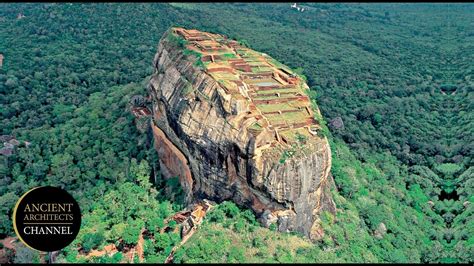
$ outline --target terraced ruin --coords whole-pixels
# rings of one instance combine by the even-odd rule
[[[237,107],[237,116],[233,118],[232,122],[235,127],[245,127],[257,140],[257,148],[267,145],[273,137],[277,142],[271,141],[273,146],[280,144],[286,146],[290,145],[303,138],[317,136],[318,123],[314,118],[314,113],[311,107],[311,101],[304,91],[308,89],[303,80],[289,69],[264,53],[260,53],[246,47],[233,40],[228,40],[225,36],[194,30],[188,30],[181,28],[174,28],[173,32],[185,40],[185,47],[199,58],[207,73],[222,85],[226,95],[235,100]]]

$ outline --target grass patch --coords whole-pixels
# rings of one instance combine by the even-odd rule
[[[194,56],[196,59],[196,61],[194,61],[193,65],[197,67],[204,68],[206,67],[202,61],[202,53],[200,53],[196,51],[189,49],[185,48],[183,53],[188,57]]]
[[[185,48],[185,47],[188,43],[185,39],[178,35],[173,33],[171,33],[167,35],[167,40],[173,44],[179,47],[180,48]]]
[[[280,103],[278,104],[260,104],[256,105],[258,109],[262,111],[263,112],[272,112],[279,111],[295,110],[298,108],[287,103]]]
[[[286,113],[278,114],[274,114],[266,115],[266,116],[270,121],[272,123],[277,123],[281,121],[284,121],[290,123],[300,122],[305,120],[309,117],[306,111],[300,111],[298,112]]]
[[[299,92],[301,93],[301,90],[296,88],[275,88],[277,89],[267,90],[256,90],[256,92],[258,95],[262,94],[279,93],[286,93],[288,92],[295,93],[295,94]]]
[[[253,66],[251,67],[252,73],[261,73],[266,72],[274,70],[273,69],[269,67],[263,67]]]
[[[311,136],[307,130],[308,129],[302,128],[297,128],[299,129],[284,130],[279,132],[280,135],[286,139],[290,141],[295,141],[300,144],[302,145],[305,144],[309,137],[311,137]]]
[[[238,57],[233,53],[226,53],[218,55],[226,59],[234,59]]]
[[[250,126],[249,129],[260,131],[264,129],[263,128],[258,122],[256,122]]]
[[[279,160],[280,164],[284,164],[285,163],[287,159],[291,158],[296,152],[296,150],[292,148],[293,149],[288,149],[283,151]]]

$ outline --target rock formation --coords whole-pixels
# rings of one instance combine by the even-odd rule
[[[155,71],[148,88],[153,103],[151,124],[155,147],[159,155],[161,171],[166,178],[178,176],[188,203],[205,198],[218,202],[231,200],[254,211],[265,226],[276,223],[280,231],[298,231],[313,239],[321,234],[318,217],[323,210],[335,213],[335,207],[329,189],[332,180],[329,174],[331,165],[331,152],[326,138],[320,135],[319,126],[315,116],[321,114],[305,93],[308,88],[304,81],[287,67],[265,54],[256,52],[220,35],[172,27],[161,39],[154,61]]]

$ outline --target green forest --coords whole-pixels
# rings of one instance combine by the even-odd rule
[[[34,186],[49,185],[64,188],[78,201],[82,212],[82,228],[76,240],[58,254],[57,262],[121,262],[143,234],[144,260],[132,255],[132,262],[164,262],[171,250],[181,239],[167,218],[184,207],[176,180],[162,180],[160,176],[157,156],[149,137],[138,130],[129,106],[131,95],[146,95],[146,87],[153,70],[153,60],[160,38],[169,27],[176,26],[223,34],[302,72],[328,126],[332,157],[333,195],[337,208],[336,216],[322,215],[324,238],[313,243],[298,233],[281,233],[261,226],[253,213],[230,202],[220,203],[209,212],[200,228],[185,245],[176,250],[174,263],[211,262],[231,263],[240,262],[381,262],[450,263],[474,261],[474,170],[473,166],[474,130],[474,26],[474,4],[404,4],[400,3],[346,4],[306,3],[302,12],[290,7],[291,3],[215,3],[197,4],[139,3],[56,4],[44,3],[2,3],[0,7],[0,54],[4,55],[0,73],[0,107],[1,135],[11,135],[20,141],[10,156],[0,155],[0,240],[15,235],[11,219],[14,205],[22,194]],[[18,247],[14,255],[1,244],[7,262],[42,262],[45,255],[23,246]],[[91,250],[100,250],[113,243],[121,251],[112,256],[86,256]]]

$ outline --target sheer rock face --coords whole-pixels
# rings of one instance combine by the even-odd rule
[[[222,85],[203,67],[196,66],[194,57],[184,53],[185,48],[170,40],[168,35],[173,34],[172,30],[166,33],[161,40],[154,60],[155,72],[150,81],[148,89],[153,102],[153,117],[151,125],[155,142],[155,147],[159,154],[161,171],[165,177],[178,177],[185,192],[188,203],[204,198],[216,201],[232,200],[239,205],[251,208],[266,227],[276,221],[279,231],[298,231],[313,239],[322,235],[318,217],[323,209],[335,213],[335,206],[329,190],[333,178],[329,175],[331,164],[331,152],[326,138],[315,136],[309,138],[286,159],[282,161],[282,154],[285,150],[284,145],[280,145],[273,126],[266,127],[257,137],[248,129],[252,121],[245,116],[251,109],[245,100],[231,98]]]

